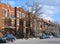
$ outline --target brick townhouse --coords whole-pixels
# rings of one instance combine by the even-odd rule
[[[26,29],[28,26],[26,26],[27,23],[26,22],[28,22],[28,15],[27,15],[29,13],[25,12],[22,8],[19,7],[12,8],[9,4],[4,4],[0,2],[0,33],[1,33],[1,31],[5,31],[6,34],[7,32],[14,33],[13,31],[16,31],[17,32],[17,31],[21,31],[22,33],[25,32]],[[23,30],[23,29],[25,29]],[[3,33],[4,33],[4,32]]]
[[[10,30],[10,28],[13,29],[15,28],[14,23],[15,25],[15,16],[14,18],[15,14],[15,9],[13,8],[8,4],[2,4],[0,1],[0,30],[5,31],[6,34],[7,29],[9,32]],[[4,29],[6,30],[3,30]],[[8,29],[9,29],[9,30],[8,30]]]
[[[15,7],[15,8],[13,8],[9,4],[4,4],[0,2],[0,37],[2,35],[2,33],[4,34],[8,32],[10,33],[16,34],[17,33],[18,35],[20,35],[20,36],[30,36],[30,35],[33,31],[36,32],[36,35],[38,32],[37,31],[47,28],[47,24],[49,24],[49,22],[47,20],[42,19],[34,15],[33,14],[25,11],[25,12],[23,8],[20,7]],[[30,31],[29,31],[29,28],[30,28]],[[22,33],[22,35],[19,34]],[[1,33],[1,32],[3,32]],[[19,33],[18,33],[19,32]]]

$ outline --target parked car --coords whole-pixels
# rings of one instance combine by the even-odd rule
[[[49,34],[42,33],[44,34],[40,35],[40,39],[52,38],[53,38],[53,35]]]
[[[53,38],[53,35],[49,34],[48,35],[47,33],[46,38]]]
[[[0,38],[0,43],[5,43],[9,41],[13,41],[11,42],[15,41],[16,37],[12,34],[7,34],[3,36]]]
[[[55,33],[54,35],[55,36],[53,37],[60,38],[60,34],[59,33]]]
[[[0,38],[0,43],[6,43],[7,41],[7,39],[5,38]]]
[[[40,34],[40,39],[46,39],[46,34],[42,34],[41,36]]]

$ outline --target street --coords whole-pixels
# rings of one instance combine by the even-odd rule
[[[34,38],[26,40],[24,39],[19,39],[15,41],[12,43],[13,42],[7,43],[4,44],[60,44],[60,38],[55,38],[51,39],[53,38],[49,39],[32,39]]]

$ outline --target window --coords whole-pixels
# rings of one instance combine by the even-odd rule
[[[7,8],[6,17],[9,17],[9,14],[10,10],[8,9]]]
[[[22,18],[25,18],[25,14],[23,12],[22,14]]]
[[[12,27],[14,27],[14,21],[12,19]]]
[[[19,23],[22,27],[24,24],[23,25],[24,21],[22,20],[20,20]]]
[[[7,25],[10,26],[11,26],[11,19],[7,19]]]
[[[5,19],[4,24],[7,26],[11,26],[11,19]]]
[[[45,22],[44,24],[47,25],[49,24]]]
[[[8,17],[8,10],[6,10],[5,17]]]
[[[17,17],[21,17],[21,12],[17,11]]]
[[[4,9],[2,9],[2,14],[3,16],[6,15],[6,10]]]
[[[21,11],[20,13],[20,18],[21,16]]]
[[[34,22],[36,22],[36,19],[34,19]]]
[[[3,26],[5,21],[3,18],[2,21]]]
[[[24,26],[26,26],[26,21],[24,21]]]
[[[30,25],[28,21],[26,24],[26,27],[29,27]]]
[[[10,13],[11,17],[10,15],[11,18],[15,18],[14,13],[12,12]]]

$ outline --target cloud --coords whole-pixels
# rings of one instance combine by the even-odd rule
[[[43,8],[43,10],[45,14],[49,14],[53,15],[55,11],[56,8],[54,6],[50,6],[44,5]]]
[[[54,21],[54,19],[52,17],[48,16],[46,15],[48,14],[42,14],[41,17],[42,18],[47,20]]]
[[[56,8],[54,6],[50,6],[44,5],[42,11],[45,13],[41,14],[41,18],[47,19],[48,20],[53,21],[55,20],[51,17],[56,16],[54,15],[56,12]]]
[[[34,0],[32,1],[36,1],[44,5],[56,6],[60,6],[60,0]]]
[[[16,5],[15,1],[8,1],[8,2],[12,7],[16,6]]]

